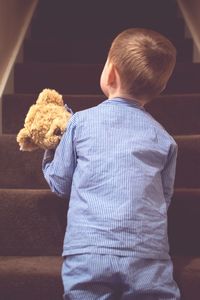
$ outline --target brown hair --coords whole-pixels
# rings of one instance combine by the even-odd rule
[[[165,87],[173,71],[176,61],[176,50],[172,43],[165,37],[159,33],[152,30],[139,28],[132,28],[124,31],[115,38],[112,44],[107,58],[113,63],[117,70],[121,79],[122,87],[125,91],[135,98],[149,100],[160,94]]]

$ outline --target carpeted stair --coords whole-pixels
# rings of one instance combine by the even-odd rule
[[[95,1],[89,0],[82,1],[74,0],[41,0],[31,25],[30,36],[24,42],[24,62],[15,66],[14,73],[14,94],[4,95],[3,102],[3,133],[0,138],[0,300],[61,300],[63,291],[60,273],[62,261],[62,244],[66,223],[67,201],[61,199],[50,192],[41,171],[42,150],[31,153],[20,152],[16,140],[16,134],[23,125],[25,116],[30,106],[35,102],[38,93],[45,87],[54,88],[63,93],[65,101],[75,112],[95,105],[105,99],[99,87],[99,78],[111,40],[117,33],[126,28],[138,26],[152,28],[168,36],[178,48],[178,60],[176,68],[164,94],[146,107],[147,111],[153,115],[175,138],[179,146],[174,196],[169,211],[169,232],[170,250],[174,264],[174,275],[181,289],[182,300],[200,300],[200,243],[199,239],[200,215],[200,89],[199,81],[200,75],[200,65],[192,63],[192,41],[184,38],[184,21],[177,16],[177,9],[175,0],[164,1],[156,0]]]

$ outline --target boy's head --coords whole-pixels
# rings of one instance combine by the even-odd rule
[[[109,51],[107,63],[112,65],[120,80],[120,88],[123,93],[133,98],[147,102],[161,93],[164,89],[173,71],[176,61],[176,50],[172,43],[164,36],[152,30],[146,29],[134,28],[132,29],[128,29],[119,34],[114,40]]]

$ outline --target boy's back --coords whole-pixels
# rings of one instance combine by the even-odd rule
[[[123,255],[135,255],[147,258],[168,258],[167,221],[167,211],[169,198],[165,198],[163,191],[163,186],[169,175],[172,176],[171,181],[166,183],[171,190],[173,186],[175,169],[176,145],[174,141],[160,125],[135,102],[130,102],[117,98],[105,102],[94,108],[80,112],[74,115],[72,128],[77,161],[73,176],[68,217],[68,226],[65,239],[63,255],[82,253],[97,253]],[[164,174],[169,155],[173,157],[173,161],[167,174]],[[62,169],[63,164],[59,166],[61,175]]]
[[[176,284],[173,279],[173,268],[169,253],[167,231],[167,209],[170,203],[174,185],[177,145],[171,136],[151,117],[144,110],[142,106],[153,99],[163,91],[173,71],[176,59],[176,50],[170,41],[158,33],[150,30],[134,28],[124,31],[115,38],[111,46],[100,80],[101,89],[108,99],[98,106],[75,114],[71,119],[58,147],[54,155],[46,151],[43,162],[43,168],[44,174],[52,190],[61,196],[70,197],[67,225],[67,229],[64,242],[62,276],[64,288],[64,299],[82,300],[107,299],[173,300],[181,298]]]

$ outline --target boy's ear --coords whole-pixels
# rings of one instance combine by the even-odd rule
[[[108,70],[107,84],[111,86],[115,85],[116,81],[116,70],[113,64],[111,63],[109,63]]]
[[[121,82],[120,79],[119,74],[115,66],[111,63],[110,62],[108,74],[107,83],[110,87],[116,88],[120,86]]]

